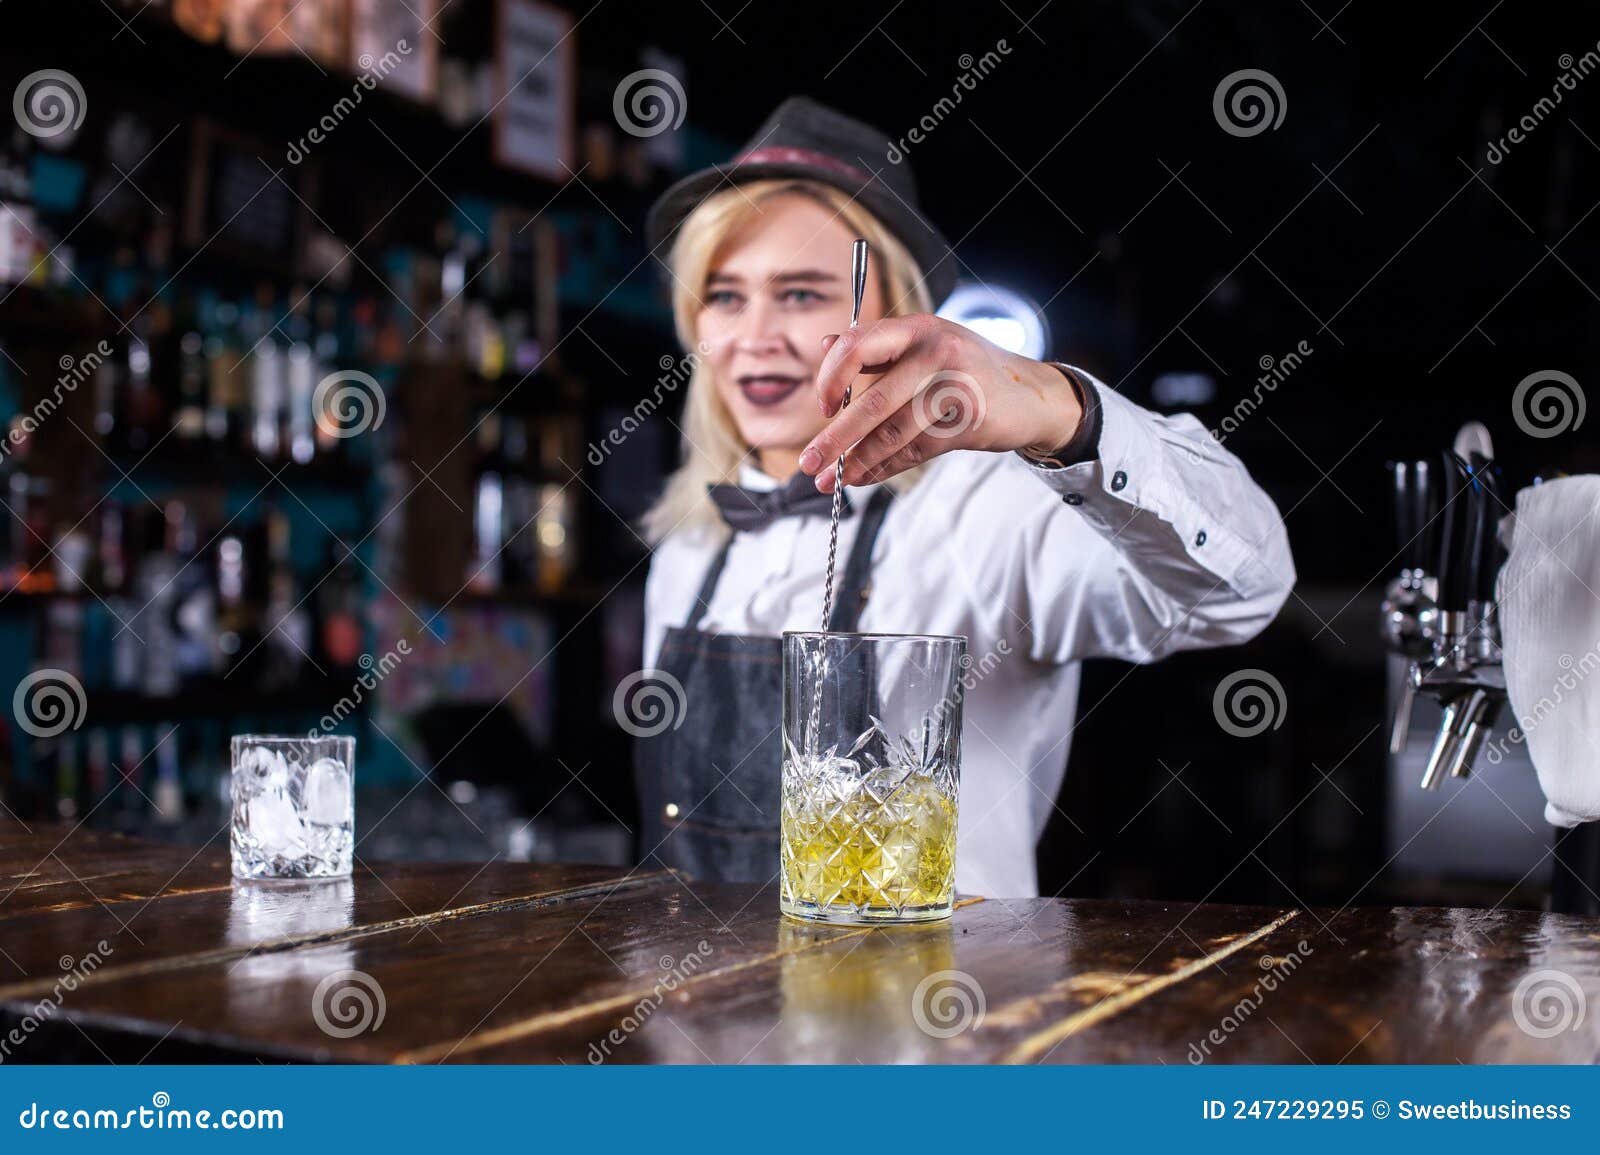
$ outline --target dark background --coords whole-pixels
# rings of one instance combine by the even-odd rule
[[[1084,366],[1127,396],[1160,409],[1151,387],[1162,373],[1209,374],[1216,396],[1193,411],[1214,427],[1274,360],[1306,341],[1313,353],[1228,440],[1284,512],[1301,580],[1281,619],[1246,649],[1180,657],[1149,669],[1094,662],[1087,667],[1069,777],[1040,858],[1043,891],[1265,902],[1434,897],[1434,891],[1386,877],[1383,649],[1377,639],[1376,606],[1395,567],[1383,462],[1445,448],[1463,419],[1485,421],[1514,488],[1541,471],[1594,469],[1597,445],[1585,426],[1553,439],[1528,438],[1511,419],[1511,390],[1532,371],[1559,368],[1585,381],[1600,274],[1600,124],[1586,79],[1497,165],[1486,152],[1600,37],[1600,6],[1181,2],[1008,4],[703,2],[645,5],[578,5],[579,125],[609,120],[613,90],[651,44],[684,61],[691,160],[722,159],[787,95],[806,92],[902,136],[952,90],[963,64],[1004,40],[1011,51],[910,154],[926,211],[957,245],[963,277],[1007,285],[1047,304],[1055,356]],[[404,152],[354,117],[323,148],[332,219],[346,241],[359,239],[427,169],[438,187],[621,221],[620,298],[654,301],[654,314],[563,301],[563,362],[582,385],[592,431],[647,388],[670,341],[658,263],[644,254],[642,211],[675,174],[661,171],[645,189],[596,180],[547,185],[494,167],[482,128],[462,138],[428,110],[377,96],[366,113]],[[236,61],[223,50],[198,46],[130,6],[12,1],[0,8],[4,80],[35,67],[66,67],[85,80],[93,102],[121,101],[180,122],[203,110],[274,141],[294,137],[349,86],[289,59]],[[530,770],[560,784],[570,757],[598,805],[630,822],[625,739],[588,707],[607,687],[583,683],[583,705]],[[1289,708],[1281,728],[1247,741],[1220,731],[1210,701],[1219,679],[1244,666],[1268,670],[1283,683]],[[1269,71],[1287,94],[1282,125],[1246,139],[1224,133],[1213,114],[1213,94],[1223,76],[1244,68]],[[610,509],[587,508],[583,580],[603,589],[642,578],[639,545]],[[358,252],[421,241],[442,204],[430,184],[407,195]],[[487,42],[484,4],[464,2],[439,27],[451,51]],[[669,438],[621,482],[641,509],[671,459]],[[158,154],[141,185],[179,195],[182,151]],[[599,616],[570,612],[571,648],[595,648]],[[564,689],[600,677],[579,660],[561,674]],[[1538,901],[1539,876],[1510,901]]]

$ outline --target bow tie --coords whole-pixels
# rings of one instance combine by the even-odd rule
[[[756,531],[785,516],[811,514],[831,516],[833,495],[817,492],[813,477],[797,472],[786,484],[773,490],[754,490],[731,484],[708,485],[709,495],[728,525],[736,531]],[[841,516],[848,515],[850,508],[848,494],[843,494],[841,505]]]

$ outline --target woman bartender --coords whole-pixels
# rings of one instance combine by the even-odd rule
[[[1246,642],[1276,616],[1296,577],[1279,512],[1242,466],[1190,416],[1161,417],[1126,400],[1081,369],[1018,357],[931,313],[952,287],[954,258],[939,233],[921,217],[910,172],[881,162],[891,142],[875,129],[801,97],[783,103],[733,162],[680,180],[651,208],[651,244],[669,244],[675,325],[693,363],[681,429],[683,460],[644,521],[654,551],[646,591],[644,664],[682,696],[682,717],[635,747],[644,855],[701,878],[769,882],[778,870],[782,632],[819,626],[836,459],[848,449],[831,630],[965,635],[969,640],[957,861],[957,889],[1005,897],[1037,894],[1033,852],[1064,775],[1082,659],[1099,655],[1146,663],[1181,650]],[[867,238],[873,256],[858,329],[850,330],[852,240]]]

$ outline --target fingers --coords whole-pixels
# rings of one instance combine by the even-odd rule
[[[850,405],[841,411],[809,444],[800,456],[799,467],[804,473],[817,474],[899,410],[910,400],[924,371],[908,363],[891,368],[889,372],[854,393]]]
[[[924,463],[928,460],[957,447],[949,441],[925,432],[876,467],[866,471],[858,478],[851,478],[852,471],[847,458],[846,485],[858,485],[882,482]]]
[[[940,436],[940,413],[926,403],[921,393],[917,393],[859,440],[850,451],[846,462],[845,485],[859,484],[881,466],[886,467],[888,476],[918,464],[931,454],[929,442],[944,442],[950,439]],[[940,444],[935,453],[952,446]]]
[[[909,451],[928,456],[951,449],[983,444],[988,431],[978,432],[987,418],[988,400],[983,387],[974,375],[951,368],[925,373],[925,358],[915,358],[899,365],[867,387],[857,399],[816,436],[802,453],[798,464],[803,473],[816,474],[847,451],[846,485],[896,454]],[[903,463],[894,472],[910,467]]]
[[[840,334],[828,349],[817,375],[819,400],[824,413],[831,416],[838,412],[845,390],[861,373],[879,365],[895,361],[924,335],[933,319],[922,315],[884,319]]]
[[[881,482],[924,463],[930,459],[960,446],[959,442],[947,434],[948,427],[935,419],[938,414],[926,413],[916,397],[883,422],[849,451],[845,459],[844,484],[850,486]],[[830,494],[836,486],[836,459],[817,475],[817,489]]]
[[[824,335],[821,341],[821,348],[825,356],[831,348],[839,339],[838,333]],[[829,415],[829,402],[823,398],[819,388],[817,396],[820,408],[825,416]]]
[[[881,481],[915,467],[940,454],[973,444],[973,432],[982,425],[987,409],[987,400],[976,378],[959,370],[944,370],[926,376],[914,386],[909,400],[850,446],[844,473],[844,485],[856,485]],[[818,477],[818,489],[831,493],[834,472]]]

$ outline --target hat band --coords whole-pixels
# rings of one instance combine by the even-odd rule
[[[875,176],[825,153],[809,149],[781,146],[770,146],[750,151],[736,158],[734,162],[736,166],[751,164],[800,164],[823,169],[850,179],[859,180],[863,185],[876,180]]]

